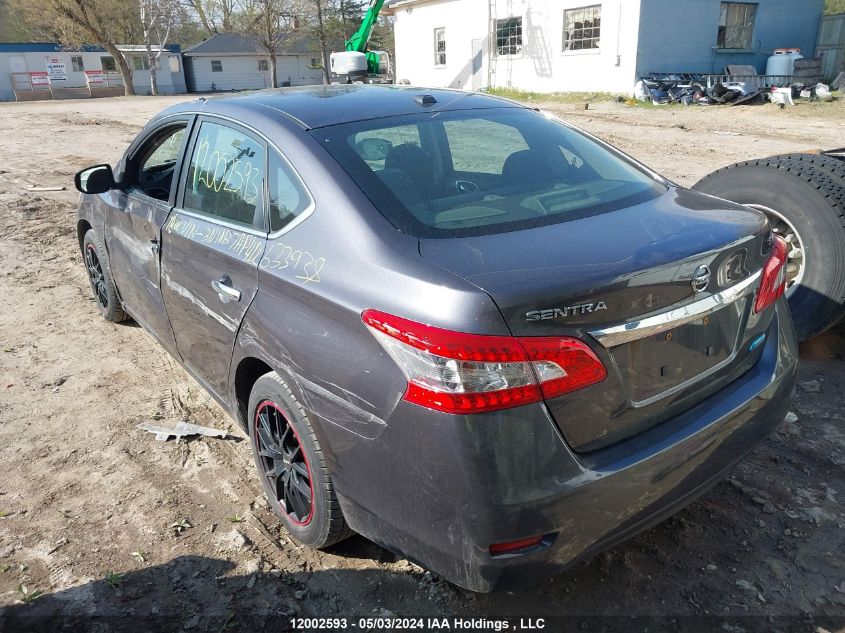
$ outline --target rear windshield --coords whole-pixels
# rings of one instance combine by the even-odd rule
[[[511,108],[420,114],[351,123],[313,130],[312,134],[355,181],[380,212],[400,230],[420,238],[456,237],[518,230],[619,209],[650,200],[664,193],[667,188],[619,154],[611,151],[576,130],[530,110]]]

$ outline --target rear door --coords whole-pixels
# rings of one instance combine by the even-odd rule
[[[264,141],[249,131],[230,122],[202,116],[196,124],[180,188],[178,203],[164,227],[162,238],[162,293],[175,336],[177,348],[186,366],[220,399],[225,395],[232,352],[236,335],[248,307],[255,295],[258,283],[258,265],[266,246],[266,173],[267,149]]]
[[[123,302],[130,314],[159,340],[171,353],[175,352],[175,342],[164,307],[160,285],[160,253],[161,231],[174,203],[176,185],[193,115],[169,118],[149,132],[127,159],[124,177],[126,188],[112,197],[117,207],[107,214],[105,234],[112,272]]]

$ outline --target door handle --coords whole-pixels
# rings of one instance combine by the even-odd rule
[[[150,240],[149,246],[151,251],[154,253],[158,253],[160,250],[160,245],[158,241],[159,240],[152,239],[154,240]]]
[[[237,302],[241,300],[241,291],[231,286],[232,282],[228,275],[223,275],[220,279],[211,282],[211,286],[217,293],[222,303]]]

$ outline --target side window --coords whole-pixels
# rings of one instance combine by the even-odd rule
[[[463,120],[445,121],[443,124],[452,158],[454,172],[483,173],[501,175],[506,161],[510,155],[520,151],[527,150],[528,146],[520,132],[515,128],[502,123],[484,119],[469,119]],[[495,146],[486,151],[480,151],[479,139],[495,139]]]
[[[137,170],[133,185],[149,196],[161,200],[168,200],[170,196],[175,168],[179,159],[179,155],[186,128],[184,122],[176,126],[169,127],[157,134],[143,145],[133,159],[133,163]]]
[[[311,198],[298,178],[280,155],[274,150],[270,148],[269,161],[269,200],[270,232],[279,231],[310,207],[311,203]]]
[[[201,124],[188,169],[183,207],[245,226],[264,230],[264,184],[265,152],[264,145],[242,132],[220,124],[205,121]]]

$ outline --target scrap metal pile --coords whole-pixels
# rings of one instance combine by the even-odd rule
[[[654,73],[641,77],[634,87],[634,96],[638,101],[661,105],[676,103],[687,105],[757,105],[771,101],[782,106],[793,105],[796,99],[831,101],[833,97],[831,91],[840,88],[840,84],[845,83],[841,75],[831,86],[821,83],[819,60],[796,60],[793,76],[780,76],[758,75],[753,67],[727,67],[724,75],[676,73]]]

